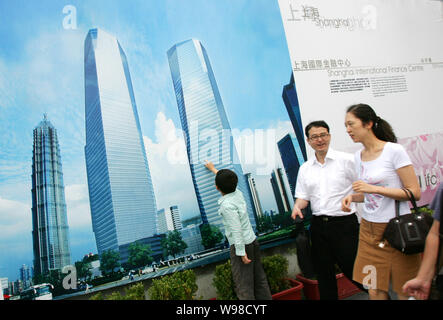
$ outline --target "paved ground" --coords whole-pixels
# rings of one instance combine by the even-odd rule
[[[360,293],[357,293],[347,298],[343,299],[344,300],[369,300],[369,297],[367,293],[363,292],[358,292]]]
[[[360,292],[343,300],[369,300],[369,297],[367,293],[363,292]],[[397,300],[397,295],[393,290],[392,292],[392,288],[389,289],[389,294],[391,298],[391,300]]]

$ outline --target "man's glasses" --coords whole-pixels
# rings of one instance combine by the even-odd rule
[[[313,135],[310,137],[308,138],[312,141],[318,140],[321,139],[319,138],[324,139],[330,136],[330,134],[328,133],[323,133],[319,135]]]

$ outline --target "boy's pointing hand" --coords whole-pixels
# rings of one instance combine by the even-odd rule
[[[216,174],[218,170],[217,170],[212,162],[205,160],[204,159],[204,164],[206,168],[215,174]]]

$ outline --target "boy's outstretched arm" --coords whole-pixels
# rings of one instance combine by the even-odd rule
[[[205,163],[204,164],[206,168],[215,174],[217,174],[218,170],[217,170],[212,162],[205,160]]]

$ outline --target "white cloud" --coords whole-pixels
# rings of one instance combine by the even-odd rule
[[[25,233],[32,233],[32,214],[30,205],[21,202],[0,197],[0,239],[7,239]],[[92,225],[89,206],[89,199],[86,185],[71,185],[65,187],[65,195],[67,208],[68,222],[69,228],[85,228],[92,229]]]
[[[32,230],[32,220],[31,209],[29,205],[24,204],[21,202],[5,199],[0,197],[0,239],[7,239],[11,237],[17,236],[30,233]]]
[[[187,165],[188,163],[185,145],[181,130],[176,129],[172,119],[167,119],[163,112],[158,112],[155,122],[155,136],[158,143],[153,143],[148,137],[144,137],[145,144],[149,145],[147,152],[150,154],[157,155],[163,157],[172,165]]]
[[[87,229],[92,230],[92,223],[90,211],[88,189],[87,185],[69,185],[65,187],[65,197],[67,209],[68,222],[69,228],[83,228]]]
[[[66,201],[72,202],[76,202],[86,200],[88,200],[88,190],[86,185],[69,185],[65,187],[65,193]]]
[[[200,215],[189,168],[183,136],[181,136],[181,131],[176,129],[172,119],[167,119],[163,112],[158,112],[155,122],[155,134],[156,142],[145,136],[144,142],[149,163],[150,171],[156,196],[158,210],[159,209],[174,205],[178,205],[182,218],[185,219],[193,216]]]

